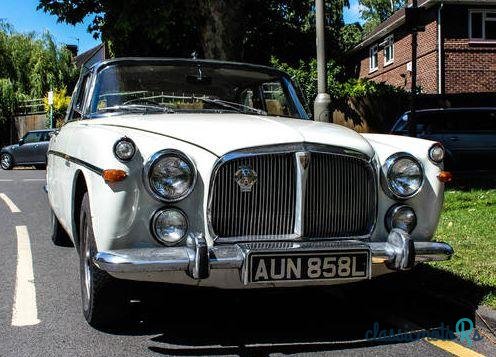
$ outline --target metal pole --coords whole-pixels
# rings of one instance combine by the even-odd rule
[[[324,122],[330,122],[330,106],[331,100],[330,96],[327,92],[327,73],[325,53],[325,7],[324,0],[315,0],[316,33],[317,63],[318,93],[314,103],[314,120]]]
[[[412,74],[411,89],[410,96],[411,94],[410,102],[411,106],[410,111],[410,117],[408,123],[408,135],[412,137],[417,137],[416,126],[416,106],[417,84],[417,55],[418,39],[417,37],[418,33],[415,27],[412,32],[412,39],[411,43],[412,49]],[[412,0],[412,8],[418,8],[418,0]]]

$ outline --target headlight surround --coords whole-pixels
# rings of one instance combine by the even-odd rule
[[[417,218],[413,208],[405,205],[396,205],[390,208],[386,216],[386,226],[389,232],[394,228],[398,228],[410,233],[415,229],[417,222]]]
[[[437,143],[432,145],[428,152],[429,159],[436,164],[440,164],[443,160],[445,155],[445,151],[443,146],[439,143]]]
[[[157,199],[164,202],[177,202],[187,197],[192,191],[195,185],[197,173],[196,168],[190,159],[186,155],[179,151],[175,150],[163,150],[153,155],[144,167],[143,176],[145,186],[151,195]]]
[[[188,229],[188,221],[185,214],[180,210],[176,208],[169,208],[157,211],[154,215],[151,224],[151,229],[154,236],[160,243],[169,246],[175,245],[182,241],[186,236]]]
[[[386,179],[389,190],[395,198],[406,199],[412,197],[417,194],[423,185],[424,175],[422,166],[418,160],[409,154],[405,153],[399,153],[389,157],[386,161]]]
[[[126,162],[130,161],[134,156],[136,152],[136,147],[133,141],[126,137],[124,137],[120,139],[114,144],[113,150],[114,154],[118,160]]]

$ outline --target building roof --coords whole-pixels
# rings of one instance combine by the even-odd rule
[[[103,50],[104,50],[104,43],[102,43],[87,51],[80,54],[75,58],[75,62],[77,67],[80,68],[90,60],[98,53]]]
[[[401,8],[380,24],[370,33],[366,35],[362,42],[349,51],[350,54],[355,52],[365,47],[387,35],[405,23],[405,8]],[[440,3],[449,4],[487,5],[492,5],[496,4],[496,0],[418,0],[418,6],[428,8]]]

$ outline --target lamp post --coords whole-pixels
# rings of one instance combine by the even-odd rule
[[[317,63],[318,94],[314,102],[314,120],[324,122],[330,122],[330,106],[331,100],[330,96],[327,92],[327,71],[325,53],[325,11],[324,0],[315,0],[316,33]]]
[[[412,67],[411,90],[411,95],[410,102],[411,100],[410,117],[408,123],[408,135],[412,137],[417,137],[416,124],[416,110],[417,88],[417,60],[418,38],[418,28],[417,28],[419,19],[418,12],[418,0],[412,0],[412,9],[415,16],[413,16],[414,20],[414,26],[412,29],[411,39],[412,55]]]
[[[54,128],[55,127],[54,123],[53,112],[54,94],[52,90],[48,92],[48,96],[49,114],[50,128]]]

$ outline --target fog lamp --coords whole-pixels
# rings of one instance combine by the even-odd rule
[[[152,230],[155,237],[161,243],[169,246],[177,244],[185,238],[188,228],[187,218],[181,210],[174,208],[170,209],[165,209],[157,211],[153,217],[152,222]]]
[[[416,214],[412,208],[408,206],[404,205],[397,205],[390,208],[386,216],[386,226],[389,232],[394,228],[402,229],[410,234],[416,226],[417,222]]]

